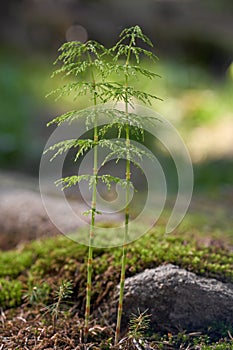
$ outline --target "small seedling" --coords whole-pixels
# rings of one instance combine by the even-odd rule
[[[62,311],[61,312],[61,307],[64,301],[68,299],[71,295],[73,293],[72,284],[70,281],[62,281],[62,282],[57,291],[55,291],[55,302],[47,307],[47,312],[51,313],[53,328],[53,329],[55,333],[57,320],[59,315]]]
[[[147,314],[148,309],[143,312],[141,314],[139,309],[138,311],[138,315],[131,315],[134,316],[130,319],[129,330],[129,336],[130,336],[138,340],[144,336],[146,331],[149,329],[150,317],[151,316]]]
[[[144,339],[145,337],[145,333],[148,331],[149,327],[150,319],[150,315],[147,314],[147,310],[145,310],[142,314],[138,309],[138,315],[133,314],[129,324],[129,330],[127,336],[121,340],[119,344],[123,350],[132,349],[138,350],[153,349],[146,343],[148,342]]]

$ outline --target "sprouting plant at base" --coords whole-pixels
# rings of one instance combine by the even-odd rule
[[[127,336],[120,341],[122,350],[123,349],[135,349],[140,350],[151,349],[148,345],[146,340],[144,340],[145,334],[147,330],[148,332],[150,320],[150,315],[147,314],[147,310],[146,310],[142,313],[138,310],[139,314],[135,315],[133,314],[130,320],[129,325],[129,330]]]
[[[131,315],[134,316],[130,319],[129,330],[129,335],[137,340],[143,337],[145,333],[149,328],[150,319],[150,315],[147,314],[147,310],[143,311],[145,312],[140,313],[140,310],[138,310],[138,315]]]
[[[124,82],[121,84],[117,83],[113,83],[109,92],[110,97],[115,101],[124,101],[124,128],[125,134],[126,162],[125,177],[127,185],[126,184],[125,199],[125,226],[124,241],[122,247],[122,259],[121,268],[120,287],[118,307],[116,331],[115,336],[115,344],[117,344],[119,340],[123,305],[123,298],[126,267],[127,245],[129,230],[130,207],[129,206],[130,183],[131,177],[131,162],[135,163],[134,159],[136,154],[140,159],[141,151],[136,146],[131,145],[130,138],[132,129],[137,129],[133,131],[139,137],[137,138],[143,137],[143,117],[129,112],[129,106],[133,107],[133,100],[136,99],[144,103],[149,104],[151,99],[154,98],[158,99],[157,97],[143,91],[137,90],[132,85],[131,79],[137,77],[141,76],[151,79],[158,75],[146,69],[140,67],[140,60],[141,56],[145,56],[155,61],[157,58],[152,52],[144,49],[137,45],[139,40],[153,48],[153,45],[149,38],[143,34],[141,29],[138,25],[133,27],[125,29],[121,32],[119,41],[116,44],[110,51],[114,56],[113,61],[114,61],[112,70],[124,76]],[[135,127],[131,127],[131,119],[138,121]],[[123,126],[120,123],[120,134]],[[118,61],[123,57],[124,61]]]
[[[59,313],[61,312],[61,306],[64,301],[65,300],[69,298],[73,292],[72,285],[73,284],[69,281],[62,281],[62,282],[58,289],[55,293],[55,297],[56,301],[52,304],[47,307],[48,310],[46,311],[50,313],[52,317],[53,330],[55,333],[56,327],[56,325]]]

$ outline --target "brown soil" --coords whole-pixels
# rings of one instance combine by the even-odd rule
[[[22,307],[21,308],[13,311],[9,310],[5,313],[2,312],[0,330],[0,346],[1,350],[14,350],[18,349],[23,350],[34,349],[32,350],[53,349],[73,350],[76,349],[100,349],[108,339],[113,336],[113,330],[109,327],[102,327],[93,324],[90,328],[89,335],[87,342],[84,343],[84,339],[82,331],[83,327],[83,320],[76,315],[66,316],[63,314],[57,321],[55,326],[52,325],[51,318],[49,315],[43,315],[42,310],[32,310]]]

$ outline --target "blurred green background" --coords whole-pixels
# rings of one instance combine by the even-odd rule
[[[232,190],[233,168],[233,36],[233,2],[229,0],[207,0],[203,1],[193,0],[120,0],[116,1],[110,0],[10,0],[0,3],[0,107],[0,166],[2,171],[11,171],[38,176],[40,157],[51,130],[46,128],[46,122],[56,115],[73,108],[74,104],[69,98],[55,103],[52,98],[44,98],[47,93],[60,85],[59,78],[50,79],[58,48],[65,40],[80,40],[95,39],[108,46],[114,43],[119,33],[124,27],[139,24],[155,45],[154,51],[160,59],[156,66],[151,68],[163,77],[150,83],[140,82],[143,88],[161,97],[165,101],[153,103],[153,108],[173,123],[184,139],[192,158],[195,174],[195,190],[207,189],[213,192]],[[76,108],[83,108],[88,102],[84,98],[75,102]]]

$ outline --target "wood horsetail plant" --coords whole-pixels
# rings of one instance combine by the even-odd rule
[[[139,139],[143,137],[143,120],[145,117],[129,112],[129,107],[133,107],[135,99],[150,105],[153,98],[157,99],[159,98],[155,96],[140,90],[136,90],[132,84],[136,77],[139,79],[140,75],[150,79],[151,79],[159,75],[144,68],[141,68],[140,61],[141,57],[145,56],[155,61],[158,58],[150,51],[138,46],[138,41],[141,41],[151,47],[153,47],[151,40],[144,34],[139,26],[135,26],[133,27],[124,29],[121,33],[119,41],[116,44],[110,51],[113,56],[113,69],[117,72],[123,75],[123,81],[121,84],[117,83],[113,84],[109,92],[111,99],[117,102],[121,100],[124,102],[124,117],[125,135],[126,157],[126,169],[125,174],[126,180],[125,205],[125,230],[124,241],[122,247],[122,259],[121,268],[120,287],[117,318],[117,322],[115,336],[115,344],[117,344],[119,340],[123,305],[123,298],[126,267],[127,245],[129,230],[129,216],[130,214],[129,201],[131,173],[131,162],[135,163],[133,154],[139,156],[142,151],[130,143],[131,133],[131,129]],[[136,128],[131,126],[132,124],[132,119],[137,121]]]
[[[94,240],[95,220],[96,214],[100,213],[96,208],[97,182],[102,181],[109,189],[112,182],[125,186],[125,181],[119,178],[108,175],[98,176],[98,150],[97,145],[114,149],[113,144],[108,140],[100,139],[98,135],[104,135],[103,129],[98,130],[98,114],[94,108],[92,112],[86,110],[82,111],[74,110],[54,118],[48,125],[55,124],[60,125],[65,122],[72,122],[78,119],[85,118],[87,130],[93,128],[93,139],[71,139],[62,141],[48,148],[45,152],[50,151],[56,151],[51,160],[57,156],[73,148],[78,150],[75,157],[75,161],[79,159],[83,154],[91,149],[94,149],[93,166],[93,173],[84,175],[75,176],[71,176],[60,179],[55,183],[58,185],[63,185],[63,189],[73,186],[84,180],[89,182],[89,186],[92,190],[92,200],[91,209],[83,214],[91,214],[91,222],[89,236],[89,247],[87,265],[86,301],[85,316],[85,327],[84,333],[87,338],[90,313],[91,299],[92,269],[93,248]],[[90,95],[93,107],[97,107],[97,103],[106,102],[108,90],[108,84],[103,81],[109,69],[105,64],[103,57],[108,54],[108,50],[98,43],[94,41],[89,41],[85,43],[77,42],[70,42],[63,44],[60,49],[61,53],[55,62],[62,62],[62,67],[55,71],[52,75],[62,74],[66,76],[73,76],[78,81],[68,83],[50,94],[57,94],[59,98],[73,92],[75,97],[79,96]],[[85,75],[89,78],[82,80]]]
[[[131,163],[138,165],[137,159],[141,159],[143,155],[147,155],[144,151],[134,145],[130,140],[133,134],[139,139],[143,139],[143,124],[147,118],[131,112],[129,107],[133,108],[135,99],[146,104],[150,104],[151,99],[157,97],[140,90],[136,90],[133,85],[133,79],[143,76],[150,79],[158,75],[141,67],[140,58],[145,56],[153,60],[158,59],[153,53],[139,46],[137,42],[140,40],[151,47],[153,46],[149,38],[143,34],[139,25],[122,31],[119,41],[110,50],[95,41],[88,41],[84,43],[74,41],[63,44],[60,49],[61,53],[55,63],[60,62],[62,66],[52,74],[61,74],[72,77],[75,81],[69,82],[62,87],[52,92],[60,97],[72,93],[75,97],[90,95],[93,108],[89,110],[73,110],[55,118],[48,125],[55,124],[60,125],[66,122],[71,123],[78,119],[84,119],[88,129],[93,131],[92,139],[88,138],[64,140],[48,148],[45,152],[50,151],[56,152],[51,159],[72,149],[77,149],[75,161],[93,148],[93,174],[75,175],[60,179],[55,183],[65,189],[83,181],[87,181],[92,192],[91,209],[84,214],[90,214],[89,247],[87,265],[86,301],[84,334],[87,339],[89,323],[91,302],[92,268],[93,250],[95,236],[95,225],[96,215],[100,213],[97,209],[97,184],[100,180],[110,190],[112,183],[119,184],[125,189],[125,211],[124,234],[122,245],[122,253],[120,287],[115,343],[118,343],[120,331],[125,277],[127,248],[129,232],[130,209],[129,204],[131,180]],[[99,175],[99,170],[113,155],[118,160],[122,158],[126,160],[125,179],[113,176],[109,174]],[[98,111],[97,104],[112,102],[116,103],[121,101],[124,103],[124,111],[113,108],[104,107],[104,112],[108,120],[108,124],[98,126]],[[123,133],[125,142],[111,140],[106,138],[107,131],[113,127],[118,129],[118,139]],[[107,148],[109,152],[103,162],[99,164],[97,146]],[[116,72],[124,82],[120,83],[111,78]]]

